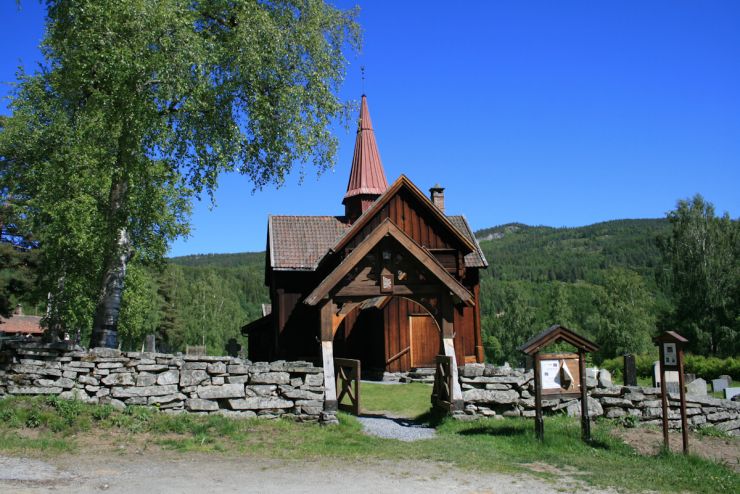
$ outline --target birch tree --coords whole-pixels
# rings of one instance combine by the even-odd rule
[[[114,346],[127,266],[135,255],[154,262],[163,256],[171,239],[186,233],[190,198],[213,194],[219,174],[234,170],[250,178],[252,189],[282,183],[293,167],[310,164],[322,171],[333,164],[337,144],[328,127],[336,118],[346,116],[348,107],[337,96],[346,65],[345,51],[359,48],[359,32],[354,11],[341,11],[319,0],[122,0],[112,3],[95,0],[47,0],[47,28],[42,47],[45,60],[37,74],[21,75],[9,119],[0,135],[0,163],[8,170],[1,188],[15,197],[20,217],[34,224],[39,241],[60,244],[48,251],[47,278],[54,308],[72,307],[69,298],[73,288],[77,298],[93,297],[91,346]],[[72,210],[65,210],[54,203],[54,187]],[[73,229],[68,240],[58,236],[66,228]],[[93,294],[86,293],[93,278]]]

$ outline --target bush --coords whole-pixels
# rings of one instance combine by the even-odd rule
[[[709,357],[687,354],[684,360],[684,369],[686,373],[690,373],[707,380],[715,379],[722,375],[730,375],[733,380],[740,380],[740,358],[736,358],[730,357],[723,359],[716,357]],[[658,360],[658,354],[644,354],[635,356],[637,375],[640,377],[651,377],[653,370],[653,363]],[[623,357],[615,357],[615,358],[604,360],[600,367],[606,369],[616,376],[621,376],[623,367]]]

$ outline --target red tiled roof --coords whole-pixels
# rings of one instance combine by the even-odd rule
[[[40,326],[41,316],[19,315],[15,315],[7,319],[0,316],[0,333],[13,334],[42,334],[44,329]]]
[[[367,98],[363,94],[361,104],[360,115],[352,164],[347,190],[343,202],[348,198],[358,195],[380,195],[388,188],[388,184],[384,172],[377,145],[367,104]]]
[[[270,253],[270,266],[276,270],[298,270],[313,271],[318,267],[318,263],[335,243],[340,236],[349,228],[348,224],[343,222],[341,217],[329,216],[271,216],[268,220],[268,238]]]

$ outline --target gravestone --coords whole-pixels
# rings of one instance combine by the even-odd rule
[[[722,391],[726,388],[729,387],[730,383],[723,377],[721,378],[712,380],[712,388],[714,392],[717,392]]]
[[[145,336],[144,350],[145,352],[154,353],[156,352],[156,340],[155,335],[151,334]]]
[[[687,385],[686,391],[688,395],[697,396],[707,396],[707,386],[706,388],[707,382],[703,379],[699,378],[692,381]]]
[[[624,354],[623,378],[624,386],[637,386],[637,380],[635,359],[634,355],[628,354]]]
[[[729,387],[730,386],[734,383],[733,382],[732,377],[728,375],[721,375],[717,377],[720,379],[725,379],[727,382]]]
[[[665,371],[666,385],[666,391],[669,393],[676,393],[676,394],[680,392],[680,388],[678,371]],[[655,361],[653,368],[654,368],[653,375],[653,387],[661,387],[660,373],[660,369],[659,362]]]
[[[724,390],[724,397],[729,400],[736,396],[740,395],[740,387],[726,387]]]
[[[225,348],[229,356],[234,357],[238,357],[240,351],[242,347],[235,338],[231,338]]]

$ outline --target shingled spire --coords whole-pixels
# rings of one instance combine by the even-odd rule
[[[366,96],[362,95],[360,114],[352,164],[347,190],[342,202],[345,206],[345,215],[350,222],[354,222],[388,187],[378,149],[367,104]]]

